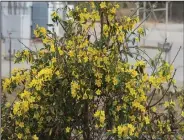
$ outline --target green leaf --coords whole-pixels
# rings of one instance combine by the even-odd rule
[[[132,43],[134,46],[135,42],[135,38],[133,38]]]
[[[49,132],[49,136],[51,136],[52,132],[53,129],[51,128]]]
[[[47,26],[51,27],[55,25],[52,24],[47,24]]]
[[[52,119],[52,117],[51,116],[47,116],[46,119],[49,123]]]

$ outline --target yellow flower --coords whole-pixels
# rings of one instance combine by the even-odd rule
[[[96,72],[95,75],[95,77],[100,78],[102,78],[102,74],[98,72]]]
[[[128,132],[128,128],[125,126],[124,126],[121,125],[117,127],[117,132],[119,137],[120,137],[124,136],[122,135],[127,136]]]
[[[144,119],[146,124],[150,124],[150,118],[149,120],[148,116],[144,117]]]
[[[56,58],[54,56],[51,61],[53,62],[51,63],[56,63]]]
[[[68,53],[70,57],[74,57],[74,51],[70,50],[72,51],[68,51],[70,52]]]
[[[55,10],[51,15],[52,19],[53,18],[57,17],[57,14]]]
[[[51,52],[55,52],[55,46],[53,45],[51,45],[50,50]]]
[[[86,56],[85,55],[84,60],[85,63],[88,62],[88,57]]]
[[[73,81],[72,80],[71,86],[72,84],[72,88],[77,89],[81,88],[80,87],[78,83]]]
[[[116,13],[116,8],[113,7],[110,11],[113,15],[114,14]]]
[[[123,42],[123,40],[124,36],[120,35],[118,35],[118,40],[119,42]]]
[[[45,78],[50,78],[52,75],[52,69],[50,68],[46,68],[42,69],[38,74],[39,79],[41,76],[45,76]],[[38,80],[37,79],[37,81],[38,81]]]
[[[171,99],[170,104],[171,106],[175,106],[175,101],[174,103]]]
[[[152,76],[149,77],[149,82],[152,84],[154,84],[152,85],[156,87],[157,85],[156,80],[157,82],[156,77]]]
[[[139,17],[137,17],[135,18],[136,22],[139,22]]]
[[[32,138],[34,139],[32,140],[39,140],[39,138],[35,135],[34,134]]]
[[[91,7],[94,8],[95,8],[95,6],[94,2],[91,2]]]
[[[0,131],[0,135],[3,131],[3,128],[1,126]]]
[[[79,11],[79,7],[77,5],[76,7],[76,11]]]
[[[17,134],[18,139],[22,139],[23,135],[20,133]]]
[[[118,8],[119,8],[119,4],[116,4],[115,7]]]
[[[130,22],[131,20],[129,16],[127,19],[127,22]]]
[[[35,37],[39,37],[39,34],[37,30],[34,30],[34,33]]]
[[[142,60],[138,61],[137,61],[135,65],[136,66],[145,66],[145,62]]]
[[[28,50],[24,50],[24,55],[29,56],[29,51]]]
[[[176,84],[176,80],[174,78],[172,81],[173,84]]]
[[[8,109],[11,105],[8,101],[5,105]]]
[[[58,50],[60,55],[63,55],[64,53],[61,49],[61,47],[59,47]]]
[[[83,12],[87,12],[87,8],[82,9],[85,11]]]
[[[65,133],[69,133],[71,129],[70,127],[66,127],[65,131],[67,132]]]
[[[133,77],[136,77],[138,74],[136,70],[131,70],[131,73]]]
[[[118,111],[122,110],[121,109],[121,106],[117,106],[116,109]]]
[[[97,95],[101,95],[101,90],[98,89],[96,92]]]
[[[172,99],[169,103],[167,100],[164,104],[165,109],[166,108],[170,106],[175,106],[175,102],[172,101]]]
[[[98,118],[101,124],[102,127],[104,125],[105,117],[105,112],[103,111],[97,110],[94,115],[95,118]]]
[[[135,130],[135,128],[132,124],[128,124],[127,126],[129,129],[129,135],[132,136]]]
[[[50,42],[51,41],[47,39],[49,38],[45,38],[41,41],[45,44],[46,44]]]
[[[110,81],[111,80],[109,75],[108,74],[105,78],[105,81],[109,83]]]
[[[44,27],[40,27],[40,33],[45,36],[47,32],[45,28]]]
[[[143,82],[146,82],[148,79],[148,75],[146,73],[145,76],[144,74],[142,78]]]
[[[19,125],[22,129],[24,126],[24,122],[20,122]]]
[[[109,29],[108,25],[106,24],[105,23],[103,28],[104,32],[108,31]]]
[[[168,105],[170,105],[168,101],[167,100],[164,104],[165,109],[166,108],[170,106]]]
[[[130,94],[134,96],[136,95],[136,91],[132,88],[129,88]]]
[[[156,110],[156,107],[152,107],[152,111],[155,112],[156,112],[157,108]]]
[[[95,80],[95,84],[99,87],[101,87],[102,82],[99,78],[98,80]]]
[[[99,120],[101,124],[103,124],[105,120],[105,115],[103,114],[101,114]]]
[[[171,132],[171,128],[169,124],[167,124],[166,127],[168,132]]]
[[[13,107],[13,113],[16,114],[17,114],[18,111],[20,107],[20,102],[17,101],[17,103],[16,101]]]
[[[20,94],[21,99],[26,98],[24,99],[29,99],[31,94],[29,91],[24,90],[24,92]]]
[[[75,98],[77,94],[76,90],[71,90],[72,97]]]
[[[23,101],[22,104],[22,110],[25,112],[27,112],[29,108],[29,104],[28,101]]]
[[[133,123],[134,122],[136,118],[133,114],[131,117],[130,115],[130,119]]]
[[[60,72],[57,70],[55,74],[58,76],[60,75]]]
[[[182,111],[181,116],[184,117],[184,111]]]
[[[144,33],[144,29],[141,27],[140,28],[139,27],[137,31],[139,34],[143,34]]]
[[[118,84],[118,80],[115,76],[113,79],[113,84],[116,85]]]
[[[140,103],[136,101],[135,100],[132,104],[132,106],[138,108],[140,105]]]
[[[88,99],[88,95],[85,93],[84,92],[83,99]]]
[[[3,89],[5,92],[10,85],[11,83],[11,80],[7,78],[6,78],[4,82],[3,83]]]
[[[135,41],[139,42],[140,41],[138,37],[135,37]]]
[[[100,4],[100,8],[103,8],[101,9],[106,8],[106,3],[105,2],[101,2]]]

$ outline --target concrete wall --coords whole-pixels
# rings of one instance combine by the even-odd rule
[[[30,43],[31,39],[30,41],[31,37],[31,15],[30,14],[28,15],[22,15],[21,18],[21,28],[20,26],[21,30],[21,39],[20,39],[22,43],[24,43],[28,48],[30,45]],[[25,48],[22,44],[21,47],[21,48]]]
[[[2,9],[1,16],[2,14],[2,35],[4,39],[3,38],[2,45],[2,54],[3,56],[7,56],[9,55],[10,39],[9,37],[11,37],[12,54],[18,50],[22,49],[23,47],[23,45],[17,40],[19,40],[25,44],[27,46],[29,46],[30,33],[31,17],[30,12],[31,14],[30,2],[26,2],[25,4],[21,3],[22,4],[22,8],[18,7],[16,9],[12,9],[14,8],[14,2],[11,2],[12,5],[10,6],[13,8],[8,7],[10,3],[6,2],[3,2],[2,5],[3,8]],[[21,6],[19,1],[17,4],[17,6]],[[12,12],[8,11],[11,9]],[[26,7],[23,7],[24,6]]]
[[[4,39],[5,39],[3,45],[4,43],[4,54],[7,55],[8,55],[8,54],[10,43],[9,35],[12,39],[11,38],[12,42],[11,40],[12,48],[12,53],[15,50],[17,50],[21,48],[20,42],[19,44],[17,40],[18,39],[21,37],[21,29],[20,24],[21,26],[21,21],[20,16],[10,15],[3,15],[2,18],[3,19],[2,22],[3,29],[2,27],[2,32]]]

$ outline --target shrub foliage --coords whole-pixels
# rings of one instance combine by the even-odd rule
[[[45,139],[56,140],[87,140],[112,139],[116,140],[121,139],[130,139],[134,140],[141,139],[181,139],[184,131],[184,125],[183,120],[184,114],[183,109],[184,105],[183,103],[184,99],[182,93],[177,93],[173,94],[169,90],[172,85],[175,88],[173,77],[175,72],[172,65],[161,59],[160,55],[154,59],[145,59],[142,55],[131,52],[127,45],[130,42],[134,43],[139,41],[145,32],[142,27],[138,25],[139,19],[135,16],[117,18],[116,15],[119,5],[108,2],[88,2],[77,6],[72,10],[67,13],[68,19],[63,21],[55,10],[51,16],[54,24],[49,24],[49,26],[61,25],[65,32],[64,37],[59,37],[54,30],[50,31],[38,25],[34,32],[36,37],[42,40],[44,47],[36,51],[26,49],[17,53],[15,62],[20,63],[25,61],[30,64],[30,69],[15,69],[12,73],[12,77],[4,79],[3,84],[3,89],[4,93],[9,94],[16,93],[17,95],[14,101],[10,103],[5,100],[2,109],[2,138],[10,140],[20,139],[31,140]],[[132,65],[129,61],[130,56],[136,60]],[[150,66],[152,72],[148,73],[146,67]],[[129,39],[131,35],[135,36],[131,39]],[[91,8],[85,8],[86,5]]]

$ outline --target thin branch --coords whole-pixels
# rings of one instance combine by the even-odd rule
[[[174,62],[179,53],[180,49],[181,51],[181,45],[177,52],[171,64],[171,66]]]
[[[148,104],[148,107],[150,105],[152,101],[154,96],[155,96],[156,91],[156,87],[152,92],[151,94],[152,94],[151,98]],[[148,98],[149,98],[149,97],[148,96]]]
[[[154,69],[152,73],[153,75],[155,73],[157,66],[163,52],[162,50],[159,56],[155,65],[154,64]],[[168,38],[166,38],[163,44],[162,49],[164,49],[164,44],[166,43],[167,39]]]
[[[147,17],[135,28],[132,32],[133,32],[139,28],[148,18],[151,14],[151,12],[149,12]],[[129,37],[133,34],[130,34],[126,39],[126,40],[130,38]]]
[[[17,39],[23,46],[32,52],[35,52],[33,51],[29,48],[23,43],[18,39]]]
[[[170,82],[167,89],[161,98],[156,102],[150,106],[147,107],[150,108],[158,104],[165,96],[169,90],[171,85],[171,83],[173,79],[176,72],[176,68],[174,72],[174,73],[171,79],[170,78]]]
[[[96,30],[94,27],[94,30],[96,41],[98,41]]]

